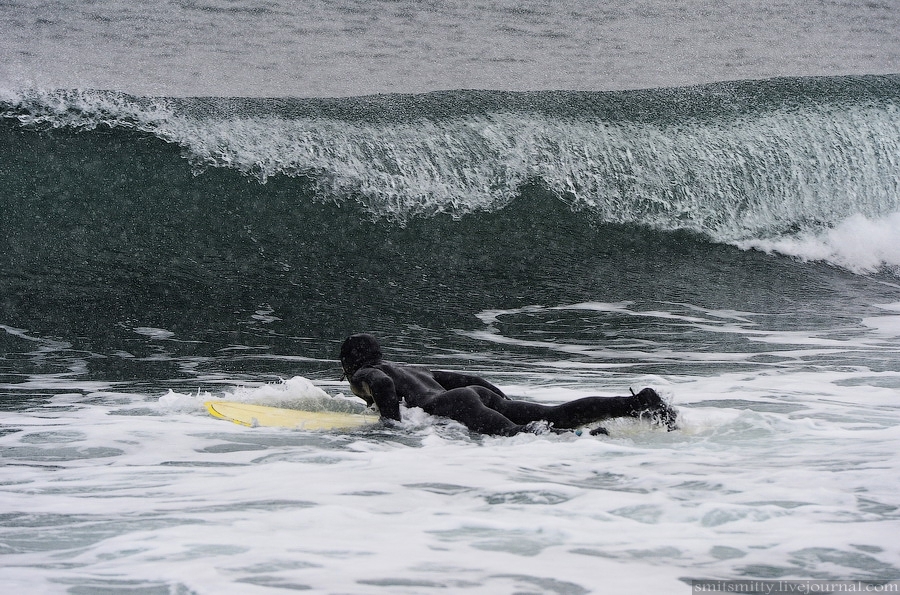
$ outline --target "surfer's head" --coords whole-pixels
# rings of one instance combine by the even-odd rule
[[[362,333],[352,335],[345,340],[341,347],[340,354],[340,360],[345,376],[349,377],[353,375],[357,370],[366,365],[378,364],[382,358],[382,352],[379,344],[375,337],[369,334]]]

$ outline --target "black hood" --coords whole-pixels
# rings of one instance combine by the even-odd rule
[[[382,357],[382,352],[379,344],[376,338],[369,334],[362,333],[352,335],[345,340],[341,347],[340,354],[340,359],[342,367],[346,375],[350,376],[363,366],[375,364],[381,361]]]

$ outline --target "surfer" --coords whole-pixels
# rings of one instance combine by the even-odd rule
[[[383,420],[401,421],[400,404],[403,400],[407,406],[421,408],[427,413],[456,420],[471,430],[483,434],[510,436],[522,432],[541,433],[548,426],[554,430],[574,429],[582,425],[617,417],[640,417],[646,415],[674,430],[677,414],[650,387],[626,397],[586,397],[558,405],[546,405],[511,399],[498,388],[480,377],[445,371],[433,371],[425,368],[384,361],[378,340],[370,334],[355,334],[345,339],[340,351],[340,359],[345,377],[349,380],[352,392],[366,401],[369,406],[376,405]],[[601,427],[591,433],[607,433]]]

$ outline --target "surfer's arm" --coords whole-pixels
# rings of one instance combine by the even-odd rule
[[[399,401],[393,380],[386,374],[380,370],[373,368],[362,368],[356,372],[350,380],[352,389],[355,394],[362,392],[361,396],[367,396],[371,398],[377,407],[382,418],[401,421],[399,406]]]
[[[480,386],[488,389],[505,399],[510,399],[500,389],[483,379],[476,376],[447,371],[442,371],[432,371],[432,376],[444,389],[449,390],[457,388],[472,386]]]

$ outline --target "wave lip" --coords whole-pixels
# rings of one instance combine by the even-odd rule
[[[30,89],[17,92],[0,91],[0,118],[15,119],[24,126],[58,128],[71,128],[81,130],[93,130],[99,127],[139,129],[148,132],[163,131],[167,123],[173,122],[176,118],[169,98],[139,97],[113,91],[85,90],[56,90]]]

